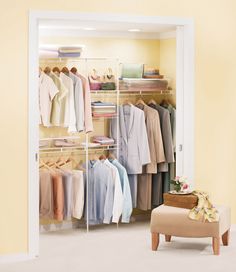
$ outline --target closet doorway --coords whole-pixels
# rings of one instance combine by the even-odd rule
[[[112,50],[117,50],[132,55],[132,47],[130,47],[130,53],[121,48],[112,49],[109,45],[111,40],[128,39],[137,39],[150,41],[174,38],[176,42],[175,73],[175,79],[173,84],[166,94],[164,98],[168,97],[168,92],[172,95],[176,108],[176,147],[175,151],[176,161],[176,175],[186,175],[193,186],[194,182],[194,29],[193,20],[183,18],[161,17],[131,16],[115,14],[64,13],[62,12],[45,12],[31,11],[29,17],[29,121],[28,178],[29,185],[28,206],[28,240],[29,256],[33,258],[39,255],[39,212],[38,208],[39,198],[39,158],[40,154],[39,145],[39,140],[43,134],[45,140],[48,133],[43,130],[39,132],[38,121],[39,112],[38,107],[39,103],[38,88],[38,72],[40,64],[39,55],[39,46],[47,44],[52,45],[52,41],[61,45],[63,39],[72,41],[71,44],[77,44],[81,37],[87,37],[87,45],[80,43],[81,50],[89,54],[86,50],[92,44],[88,41],[95,38],[103,38],[103,40],[98,46],[106,41],[108,46],[107,54],[112,56]],[[120,73],[120,60],[109,58],[109,66],[115,67],[117,73]],[[93,55],[84,58],[86,65],[86,71],[92,70],[88,59],[93,59]],[[99,55],[99,59],[106,59],[106,53],[103,52],[102,57]],[[168,61],[168,52],[166,50],[164,58]],[[83,141],[88,142],[88,135],[86,134]],[[137,97],[143,97],[141,90]],[[154,58],[160,53],[156,52],[153,57]],[[140,45],[140,51],[142,55],[142,46]],[[71,45],[68,42],[64,45]],[[45,61],[44,66],[49,62]],[[99,53],[99,47],[96,51]],[[60,131],[58,135],[62,135]]]

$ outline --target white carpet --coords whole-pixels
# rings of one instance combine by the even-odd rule
[[[88,234],[83,230],[70,230],[51,233],[45,233],[40,235],[40,257],[32,261],[10,264],[0,265],[0,272],[66,272],[115,272],[119,271],[152,272],[176,272],[180,271],[197,272],[236,272],[236,232],[231,232],[230,245],[227,247],[221,247],[221,256],[216,256],[212,255],[211,238],[197,239],[178,238],[174,237],[171,243],[165,243],[162,236],[158,252],[154,252],[150,250],[151,243],[148,223],[139,222],[127,225],[123,225],[116,229],[116,226],[104,226],[94,229]]]

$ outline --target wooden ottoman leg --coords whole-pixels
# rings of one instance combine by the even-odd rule
[[[212,237],[212,243],[214,255],[219,255],[220,253],[220,238],[219,237],[215,238],[217,237]]]
[[[171,235],[165,235],[165,240],[166,242],[170,242],[171,240]]]
[[[155,251],[157,250],[159,243],[159,233],[152,233],[152,250]]]
[[[229,242],[229,238],[230,230],[227,230],[222,236],[222,241],[224,246],[228,246]]]

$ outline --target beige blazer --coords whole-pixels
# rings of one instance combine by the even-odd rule
[[[138,174],[142,173],[142,166],[150,163],[150,153],[149,149],[147,133],[146,129],[144,112],[138,108],[132,105],[121,105],[119,108],[119,127],[118,134],[120,139],[119,144],[119,156],[118,160],[126,169],[128,174]],[[110,134],[113,139],[117,142],[117,118],[113,118],[110,125],[111,132]]]
[[[160,122],[159,113],[154,109],[146,105],[141,105],[143,106],[138,106],[144,111],[147,133],[149,145],[150,154],[151,162],[144,167],[143,172],[144,173],[157,173],[157,164],[162,163],[160,162],[165,162],[165,156],[162,137]]]

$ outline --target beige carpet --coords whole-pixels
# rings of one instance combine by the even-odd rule
[[[230,247],[221,247],[221,256],[216,256],[212,255],[211,238],[200,239],[174,238],[172,243],[166,243],[162,240],[159,247],[159,251],[153,253],[150,249],[150,236],[148,223],[139,222],[121,226],[117,230],[115,226],[103,226],[93,230],[88,234],[83,230],[72,230],[41,234],[40,241],[40,257],[32,261],[10,264],[0,265],[0,272],[73,272],[113,272],[120,271],[149,272],[176,272],[181,271],[196,272],[236,272],[236,232],[231,232]]]

